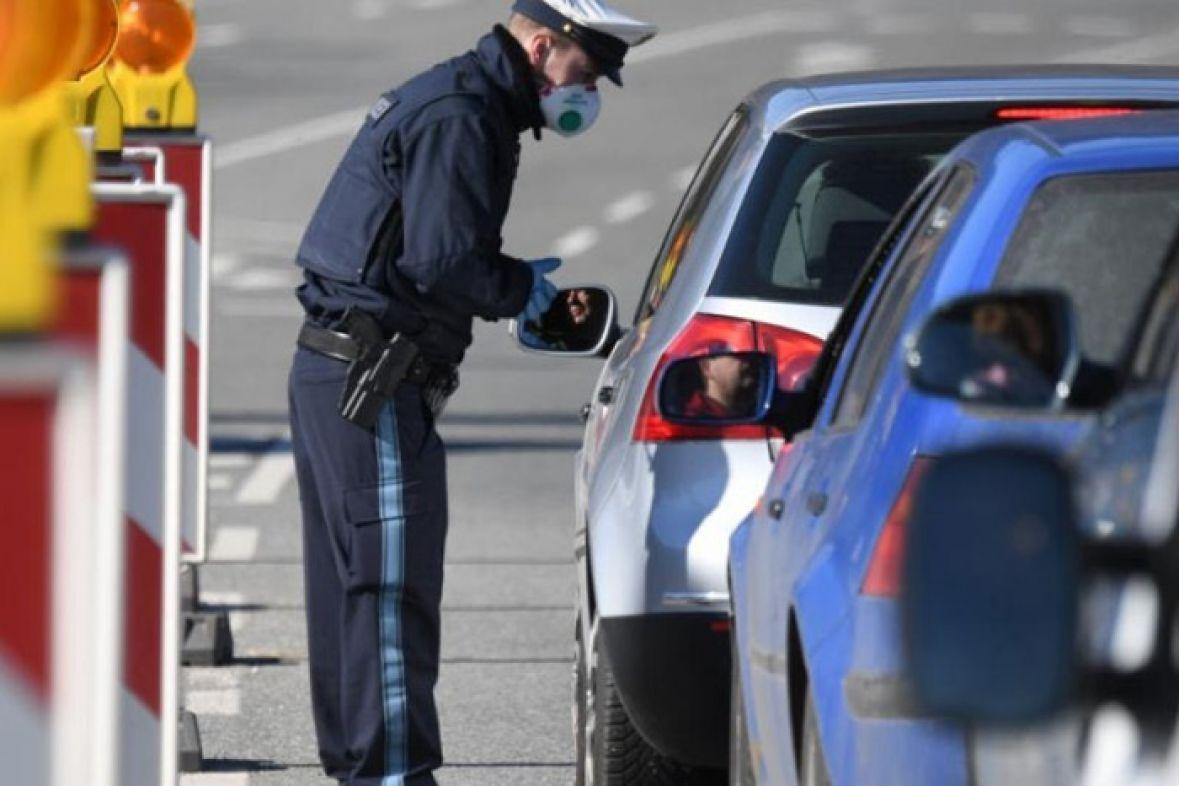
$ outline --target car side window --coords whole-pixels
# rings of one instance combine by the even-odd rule
[[[1134,379],[1149,382],[1167,383],[1179,362],[1179,270],[1172,270],[1152,298],[1152,303],[1143,323],[1138,345],[1133,358],[1131,372]]]
[[[845,384],[842,389],[833,423],[837,428],[853,425],[861,419],[900,338],[900,333],[911,303],[921,285],[924,275],[971,192],[975,179],[973,170],[963,165],[954,169],[935,198],[928,204],[899,259],[889,273],[864,329]]]
[[[872,253],[857,279],[847,300],[844,304],[837,322],[824,345],[823,350],[815,364],[814,377],[816,394],[815,403],[819,407],[828,393],[836,368],[850,337],[858,316],[880,276],[881,271],[903,237],[904,232],[931,193],[940,187],[945,176],[935,174],[922,183],[902,207]]]
[[[689,186],[665,237],[647,280],[635,319],[636,324],[651,318],[658,309],[678,271],[686,250],[692,239],[701,216],[708,204],[713,192],[735,149],[748,120],[748,109],[743,104],[728,119],[714,141]]]

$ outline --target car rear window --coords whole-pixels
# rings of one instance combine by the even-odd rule
[[[788,133],[775,134],[758,166],[710,288],[709,295],[826,305],[842,305],[867,257],[909,195],[949,150],[967,135],[963,132],[834,135],[815,138]]]
[[[1053,287],[1065,291],[1074,302],[1083,353],[1087,359],[1108,364],[1119,362],[1152,288],[1171,255],[1179,227],[1179,170],[1157,171],[1064,176],[1047,181],[1033,195],[1010,242],[996,277],[996,285],[1010,288]]]

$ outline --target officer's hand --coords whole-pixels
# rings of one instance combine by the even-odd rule
[[[518,317],[522,321],[531,321],[539,323],[541,317],[549,308],[556,297],[558,290],[545,276],[559,268],[562,263],[559,258],[546,258],[527,262],[533,273],[533,286],[524,309]]]

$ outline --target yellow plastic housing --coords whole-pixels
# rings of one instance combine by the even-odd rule
[[[195,43],[195,24],[191,11],[177,0],[124,0],[121,9],[121,26],[118,44],[110,68],[110,76],[123,108],[125,127],[133,129],[158,129],[193,128],[197,125],[198,101],[194,86],[185,69]]]

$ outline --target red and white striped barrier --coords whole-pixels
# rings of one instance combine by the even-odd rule
[[[136,166],[142,173],[141,182],[147,182],[162,185],[167,183],[165,155],[162,149],[154,146],[126,146],[122,152],[123,162]]]
[[[163,152],[165,181],[183,189],[187,197],[185,251],[184,322],[185,344],[184,445],[182,471],[183,498],[182,541],[184,561],[194,563],[204,562],[207,554],[208,370],[210,344],[209,321],[212,243],[211,238],[212,150],[210,139],[200,135],[146,134],[137,133],[128,137],[133,149],[144,147],[157,148]]]
[[[18,459],[0,473],[0,499],[4,500],[4,525],[0,527],[0,683],[0,755],[5,764],[5,782],[49,786],[118,786],[118,692],[122,670],[124,421],[128,287],[127,266],[119,257],[88,263],[77,278],[68,272],[62,315],[53,340],[0,346],[0,439]]]
[[[170,786],[176,782],[179,648],[179,584],[184,374],[184,193],[179,187],[101,182],[93,186],[98,215],[91,235],[97,241],[124,250],[130,266],[131,308],[127,348],[128,354],[126,526],[126,557],[125,650],[121,699],[120,786]]]

